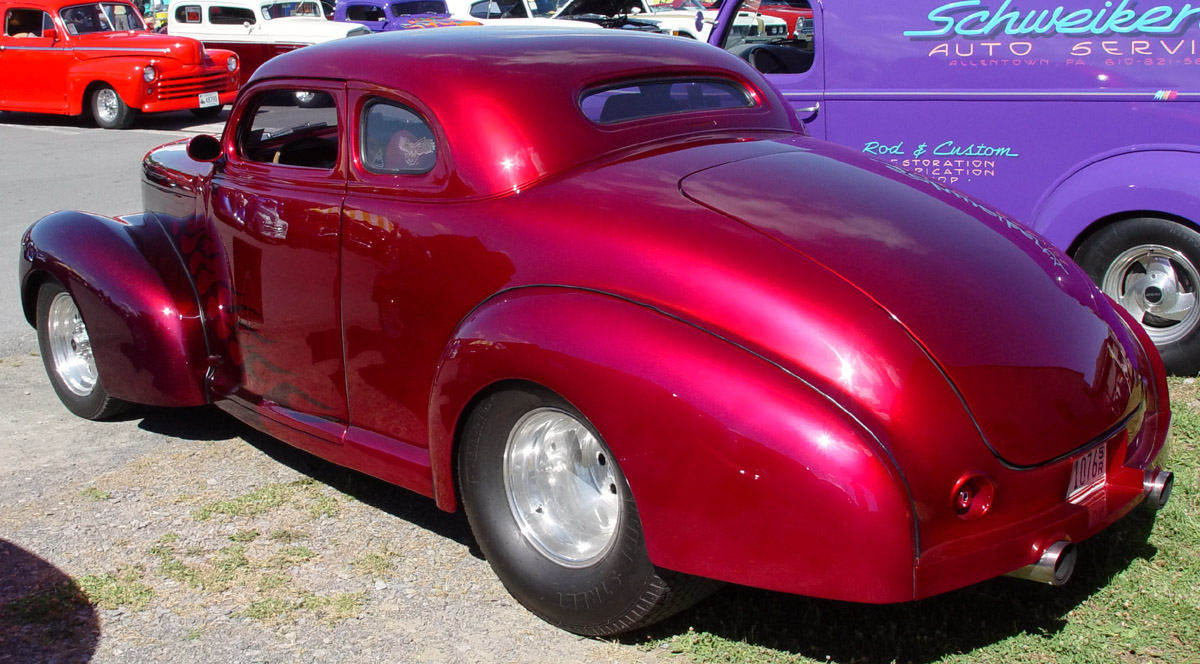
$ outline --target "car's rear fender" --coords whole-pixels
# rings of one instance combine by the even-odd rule
[[[522,383],[537,384],[558,393],[588,417],[615,454],[636,499],[651,560],[660,566],[697,575],[812,596],[880,602],[912,600],[915,548],[912,504],[904,481],[882,444],[862,424],[827,397],[796,376],[730,342],[655,309],[614,296],[576,289],[538,286],[508,291],[487,301],[465,319],[442,359],[430,400],[431,453],[436,497],[443,508],[454,508],[454,443],[476,400],[496,389]]]
[[[35,327],[38,291],[49,279],[59,282],[73,297],[89,333],[96,364],[104,387],[113,397],[137,403],[162,406],[190,406],[208,403],[204,379],[208,366],[204,329],[193,284],[157,218],[150,214],[113,218],[75,211],[61,211],[45,217],[30,227],[23,239],[19,273],[22,303],[27,320]]]

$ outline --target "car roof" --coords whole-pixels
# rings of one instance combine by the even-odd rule
[[[675,136],[694,135],[699,131],[796,130],[786,103],[745,61],[709,45],[677,37],[608,30],[513,28],[494,26],[466,26],[449,29],[403,31],[342,39],[297,50],[267,61],[253,75],[250,86],[271,78],[314,78],[340,80],[393,91],[414,99],[440,124],[453,152],[457,176],[481,193],[495,193],[628,147]],[[742,84],[761,102],[757,108],[678,114],[601,126],[585,118],[578,101],[584,91],[616,82],[669,77],[727,79]],[[496,174],[496,163],[524,163],[524,172]]]

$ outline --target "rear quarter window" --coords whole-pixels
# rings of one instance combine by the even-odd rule
[[[581,96],[580,105],[582,112],[589,120],[602,125],[618,123],[630,120],[712,110],[753,108],[758,105],[755,97],[745,87],[732,81],[687,79],[641,81],[612,85],[588,91]]]

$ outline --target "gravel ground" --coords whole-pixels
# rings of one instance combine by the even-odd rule
[[[478,553],[461,515],[440,513],[431,500],[331,465],[250,430],[215,409],[145,410],[117,423],[92,423],[72,417],[56,400],[36,355],[21,354],[0,358],[0,382],[6,408],[0,419],[0,662],[536,662],[645,662],[670,660],[665,651],[646,652],[634,646],[579,638],[540,622],[511,599]]]

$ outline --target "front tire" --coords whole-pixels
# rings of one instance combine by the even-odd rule
[[[94,120],[99,127],[107,129],[126,129],[132,124],[135,113],[121,98],[119,94],[110,86],[102,85],[94,90],[91,97],[91,108]]]
[[[1158,349],[1168,371],[1180,375],[1194,375],[1200,371],[1200,234],[1183,224],[1158,218],[1136,218],[1119,222],[1103,228],[1083,243],[1075,256],[1077,262],[1103,291],[1128,310],[1135,319],[1139,320]]]
[[[127,410],[131,404],[110,396],[103,386],[94,359],[88,332],[73,298],[62,286],[54,282],[48,282],[39,289],[37,304],[37,334],[40,352],[51,384],[64,405],[77,416],[91,420],[106,419]]]
[[[460,484],[465,511],[481,550],[509,592],[524,606],[547,622],[580,635],[605,636],[642,628],[690,606],[719,587],[716,582],[656,568],[649,560],[635,503],[618,464],[601,437],[581,413],[557,395],[541,389],[510,389],[489,395],[473,411],[459,447]]]

